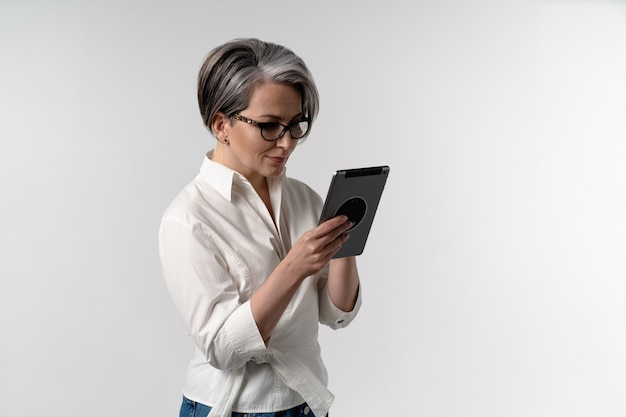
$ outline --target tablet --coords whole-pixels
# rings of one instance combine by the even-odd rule
[[[363,252],[373,221],[389,172],[389,165],[364,168],[337,170],[333,175],[319,223],[339,215],[346,215],[354,224],[348,232],[351,236],[333,258],[339,258],[359,255]]]

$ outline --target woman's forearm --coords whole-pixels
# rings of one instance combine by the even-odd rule
[[[334,259],[330,262],[330,266],[328,282],[328,293],[334,305],[338,308],[345,312],[352,311],[356,303],[360,281],[355,257],[346,257],[344,258]]]

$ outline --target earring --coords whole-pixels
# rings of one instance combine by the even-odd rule
[[[224,144],[228,144],[229,140],[228,142],[228,137],[226,137],[223,139],[223,142]]]

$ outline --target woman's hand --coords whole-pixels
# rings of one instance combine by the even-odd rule
[[[348,217],[342,215],[330,219],[315,228],[304,233],[293,246],[283,261],[288,268],[297,276],[301,279],[305,278],[316,273],[324,267],[347,240],[349,237],[347,230],[352,226],[352,222],[348,221]]]
[[[352,223],[348,221],[346,216],[337,216],[304,233],[292,247],[287,255],[265,282],[251,297],[251,309],[261,336],[267,344],[280,318],[300,285],[305,278],[318,272],[327,264],[348,238],[347,230],[352,227]]]

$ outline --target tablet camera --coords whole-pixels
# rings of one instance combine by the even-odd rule
[[[341,215],[346,215],[353,225],[349,230],[353,229],[362,221],[365,216],[367,208],[367,205],[364,199],[360,197],[353,197],[343,203],[338,209],[335,214],[336,216]]]

